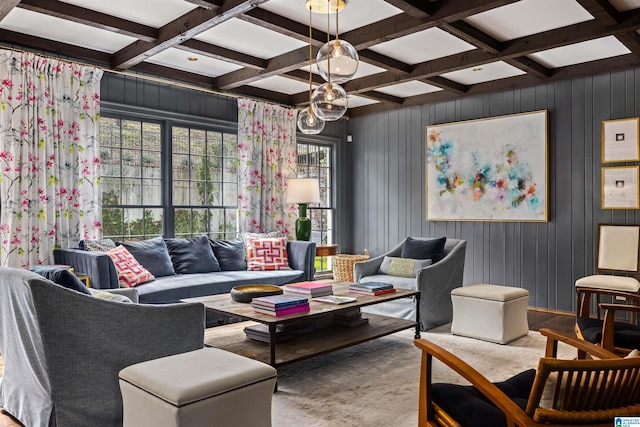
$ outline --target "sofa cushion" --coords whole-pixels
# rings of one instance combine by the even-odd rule
[[[190,239],[174,238],[165,239],[168,250],[175,272],[179,274],[188,274],[214,272],[220,271],[220,265],[214,254],[209,240],[207,236],[202,235]]]
[[[214,254],[219,263],[221,271],[232,271],[247,270],[245,255],[244,243],[242,239],[236,239],[234,240],[210,240]]]
[[[212,273],[204,273],[161,277],[151,282],[136,286],[140,303],[178,303],[181,299],[229,293],[232,288],[239,285],[262,284],[280,285],[297,282],[304,280],[304,271],[298,270],[254,271],[223,271]]]
[[[132,287],[151,280],[154,280],[154,276],[139,263],[124,246],[120,245],[115,248],[107,252],[107,253],[112,260],[118,276],[120,287]]]
[[[79,248],[87,251],[100,252],[106,252],[116,247],[115,242],[111,239],[99,239],[97,240],[81,240],[79,243]]]
[[[90,294],[96,298],[115,302],[128,303],[132,303],[131,299],[124,295],[117,294],[107,291],[96,289],[91,289]]]
[[[175,273],[167,247],[162,237],[158,237],[147,240],[134,242],[118,242],[118,244],[126,248],[133,257],[156,278],[169,275],[175,275]]]
[[[59,268],[42,268],[34,271],[37,273],[51,281],[66,288],[71,289],[86,294],[90,294],[89,290],[86,287],[75,274],[68,270]]]
[[[288,259],[286,247],[286,238],[262,238],[258,239],[246,239],[247,249],[247,270],[289,270]]]
[[[419,270],[432,264],[432,260],[428,259],[420,260],[408,258],[402,258],[385,256],[380,267],[380,273],[400,277],[408,277],[406,278],[416,277]]]
[[[401,256],[402,258],[423,259],[431,259],[433,263],[435,263],[444,257],[444,246],[446,241],[446,237],[431,239],[415,239],[408,237],[404,243]]]

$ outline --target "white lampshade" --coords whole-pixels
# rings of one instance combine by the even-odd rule
[[[290,178],[288,181],[288,186],[286,198],[287,203],[301,203],[305,204],[312,203],[318,203],[321,201],[319,187],[319,182],[317,178]]]

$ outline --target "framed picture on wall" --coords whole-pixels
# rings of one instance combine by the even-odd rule
[[[639,170],[639,166],[622,166],[618,167],[602,167],[602,209],[640,209],[639,187],[638,184]]]
[[[427,220],[458,221],[511,221],[544,222],[548,221],[547,190],[547,110],[534,112],[431,126],[426,127],[426,186]]]
[[[610,120],[602,122],[602,163],[614,162],[635,161],[640,160],[640,148],[638,136],[639,134],[639,118],[627,118],[629,119]]]

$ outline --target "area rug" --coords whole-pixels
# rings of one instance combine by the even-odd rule
[[[273,427],[302,427],[345,426],[362,427],[389,426],[400,427],[417,425],[417,413],[419,382],[420,352],[413,344],[413,331],[407,330],[347,349],[287,366],[278,369],[278,390],[273,397]],[[500,345],[450,334],[450,324],[422,333],[423,338],[438,344],[466,361],[492,381],[501,381],[526,369],[536,368],[538,359],[544,355],[546,338],[533,330],[526,336],[507,345]],[[434,362],[434,381],[464,384],[463,380],[439,362]],[[573,358],[576,353],[562,343],[559,347],[559,357]]]

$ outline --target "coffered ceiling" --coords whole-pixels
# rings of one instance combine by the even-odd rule
[[[349,42],[359,51],[360,65],[354,78],[342,85],[349,95],[349,115],[354,116],[422,104],[640,66],[640,0],[346,0],[346,8],[338,14],[339,37]],[[309,12],[302,0],[0,0],[0,44],[9,47],[37,51],[98,65],[104,68],[180,81],[217,91],[262,98],[290,105],[303,106],[308,102],[309,54]],[[312,57],[327,40],[326,29],[335,34],[335,16],[312,14]],[[323,82],[313,65],[313,86]]]

